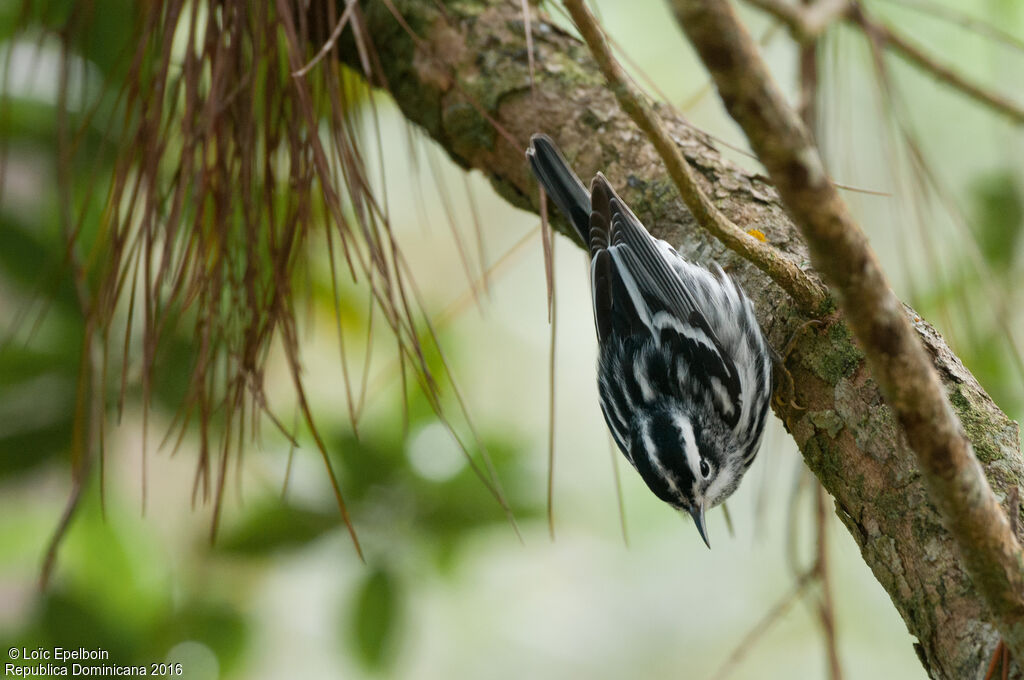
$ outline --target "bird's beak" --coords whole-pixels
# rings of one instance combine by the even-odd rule
[[[706,529],[704,506],[702,502],[699,506],[693,508],[689,511],[696,525],[698,531],[708,548],[710,549],[710,543],[707,536]]]

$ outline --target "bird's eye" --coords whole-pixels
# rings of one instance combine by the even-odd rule
[[[710,466],[706,460],[702,459],[700,462],[700,471],[703,477],[706,478],[710,475]]]

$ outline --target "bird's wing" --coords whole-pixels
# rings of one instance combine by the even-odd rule
[[[671,349],[670,353],[686,363],[688,374],[704,382],[724,420],[732,425],[737,422],[741,411],[739,375],[733,359],[723,347],[686,283],[667,258],[669,254],[654,239],[612,189],[600,173],[592,182],[591,195],[592,208],[590,238],[594,257],[592,263],[592,288],[598,335],[602,340],[613,333],[628,335],[647,333],[660,345]],[[595,248],[595,240],[602,240],[606,248]]]
[[[651,315],[648,305],[633,291],[636,287],[631,276],[620,261],[621,254],[609,246],[613,219],[611,198],[614,194],[600,173],[592,182],[592,211],[590,216],[589,243],[591,254],[591,286],[594,315],[599,341],[605,343],[615,334],[621,339],[634,335],[651,335]]]

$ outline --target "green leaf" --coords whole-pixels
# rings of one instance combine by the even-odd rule
[[[369,670],[384,670],[393,660],[400,624],[400,596],[395,577],[384,569],[377,569],[370,574],[360,587],[350,617],[349,640],[356,656]]]

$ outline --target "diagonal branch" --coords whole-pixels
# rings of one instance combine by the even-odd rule
[[[916,67],[1006,117],[1016,125],[1024,124],[1024,106],[991,89],[977,83],[937,59],[911,40],[898,33],[885,24],[870,17],[857,0],[821,0],[805,8],[779,0],[746,0],[749,4],[769,14],[784,25],[797,42],[808,42],[816,38],[835,20],[842,19],[860,28],[866,35]]]
[[[819,282],[798,267],[796,263],[784,257],[770,245],[743,231],[717,208],[699,186],[694,171],[650,105],[628,78],[615,59],[595,18],[582,0],[563,0],[565,5],[589,47],[601,71],[621,106],[650,140],[657,150],[686,205],[699,224],[730,248],[762,270],[793,297],[805,313],[816,314],[826,302],[827,294]]]
[[[849,15],[850,20],[858,24],[866,34],[913,65],[963,93],[1006,117],[1016,125],[1024,124],[1024,107],[1000,93],[974,82],[951,67],[942,63],[913,41],[899,34],[885,24],[871,18],[859,4],[855,4]]]
[[[786,26],[792,37],[799,43],[813,42],[835,21],[848,13],[851,6],[851,0],[818,0],[812,3],[799,6],[789,3],[784,0],[746,0],[749,4],[771,15]]]
[[[931,498],[957,542],[963,562],[989,608],[1006,642],[1017,658],[1024,658],[1024,572],[1020,547],[972,449],[971,443],[949,404],[938,375],[910,322],[907,311],[894,295],[867,240],[827,176],[809,132],[785,100],[758,53],[756,46],[725,0],[673,0],[676,17],[714,79],[727,110],[743,129],[756,153],[769,172],[786,207],[810,245],[812,259],[839,294],[844,312],[865,352],[873,375],[900,423],[917,458]]]

